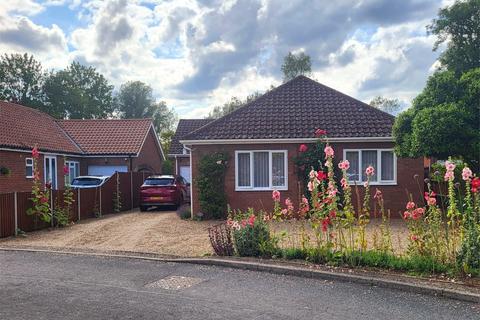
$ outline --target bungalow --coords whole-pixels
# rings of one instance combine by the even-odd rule
[[[12,103],[0,101],[0,168],[4,168],[0,173],[0,192],[27,191],[31,189],[33,176],[33,160],[31,156],[31,150],[35,145],[39,149],[40,157],[38,161],[41,178],[44,182],[51,182],[54,189],[61,189],[64,165],[69,168],[68,180],[80,175],[110,175],[117,172],[141,171],[151,173],[161,173],[161,169],[164,158],[163,152],[151,120],[147,119],[112,120],[57,120],[44,113],[34,109]]]
[[[350,161],[349,175],[362,191],[365,178],[364,170],[367,166],[373,165],[377,171],[371,184],[383,192],[386,206],[395,217],[399,211],[403,211],[404,205],[408,198],[406,189],[413,193],[419,188],[413,176],[423,182],[423,159],[396,158],[393,147],[392,128],[394,117],[351,97],[303,76],[299,76],[229,114],[211,122],[181,138],[180,141],[190,153],[191,172],[193,181],[198,174],[198,162],[204,155],[215,152],[223,152],[228,154],[230,160],[227,166],[225,189],[229,205],[234,209],[244,209],[248,207],[271,210],[273,206],[271,195],[273,189],[281,190],[283,199],[288,197],[299,204],[302,194],[302,181],[297,176],[293,159],[299,154],[299,145],[316,142],[315,131],[320,128],[328,131],[328,139],[335,151],[335,166],[342,158]],[[201,212],[199,204],[199,191],[193,182],[192,187],[192,214]]]
[[[180,119],[178,124],[170,146],[168,157],[174,164],[174,173],[181,176],[186,179],[187,182],[191,183],[190,174],[190,159],[189,150],[185,148],[180,142],[181,139],[188,134],[198,129],[211,122],[213,119]]]

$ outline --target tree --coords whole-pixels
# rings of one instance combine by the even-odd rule
[[[13,54],[9,55],[5,54],[0,58],[0,99],[17,103],[27,106],[45,111],[44,98],[42,87],[44,79],[41,63],[34,59],[33,55],[26,54]]]
[[[55,72],[51,72],[45,81],[44,90],[46,97],[47,107],[56,111],[58,117],[74,119],[91,119],[106,118],[112,115],[114,111],[113,94],[113,87],[102,74],[98,73],[95,68],[81,65],[77,62],[73,62],[70,66],[63,70]]]
[[[256,99],[262,95],[263,94],[257,91],[252,94],[247,96],[245,100],[241,100],[235,96],[230,99],[230,101],[221,106],[215,106],[212,111],[211,111],[207,117],[207,118],[216,119],[224,116],[232,112],[248,103],[249,103]]]
[[[115,98],[117,109],[120,113],[120,117],[125,119],[132,118],[151,118],[158,135],[162,143],[162,146],[165,152],[168,152],[169,147],[174,131],[173,131],[177,118],[176,113],[167,106],[165,102],[155,102],[152,88],[148,85],[139,81],[131,81],[121,85],[119,92]]]
[[[461,158],[478,170],[480,153],[480,132],[479,128],[480,120],[480,68],[476,68],[465,73],[458,79],[453,71],[438,71],[430,77],[425,88],[420,95],[415,98],[412,107],[398,116],[393,129],[393,133],[396,143],[396,153],[400,156],[412,157],[429,156],[445,159],[449,156]]]
[[[390,114],[394,115],[398,113],[402,107],[399,100],[397,99],[389,99],[381,96],[377,96],[371,100],[369,104],[374,107],[379,109]]]
[[[304,75],[308,76],[311,75],[312,70],[310,56],[306,55],[305,53],[301,52],[297,54],[292,54],[290,51],[285,57],[281,69],[284,75],[283,81],[286,82],[300,75]]]
[[[441,54],[440,59],[441,64],[449,70],[453,70],[457,75],[471,69],[480,67],[480,0],[467,0],[465,1],[457,1],[451,6],[442,8],[439,12],[438,18],[433,20],[432,24],[427,27],[428,32],[437,36],[437,40],[434,47],[434,51],[438,49],[442,43],[448,42],[447,49]]]

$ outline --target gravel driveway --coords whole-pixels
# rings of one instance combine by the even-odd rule
[[[212,252],[208,237],[207,229],[210,225],[217,224],[218,221],[199,221],[181,220],[174,211],[159,211],[140,212],[136,210],[131,212],[107,215],[99,219],[90,219],[82,221],[66,228],[46,230],[28,233],[26,237],[9,238],[0,240],[0,246],[4,247],[17,246],[28,246],[54,248],[69,248],[108,251],[125,251],[148,252],[167,255],[186,256],[199,256]]]

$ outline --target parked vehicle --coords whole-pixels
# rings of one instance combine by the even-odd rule
[[[157,175],[153,176],[149,176],[144,182],[140,190],[140,210],[145,211],[150,207],[166,205],[172,205],[176,208],[180,206],[187,197],[188,185],[184,178],[180,176],[166,175]]]
[[[71,184],[71,187],[75,189],[95,188],[100,186],[104,184],[110,177],[111,176],[79,176],[75,178],[74,178]]]

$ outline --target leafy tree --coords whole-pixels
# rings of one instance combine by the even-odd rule
[[[257,91],[252,94],[248,96],[247,96],[245,100],[241,100],[235,96],[231,98],[229,102],[226,103],[222,106],[215,106],[211,112],[209,114],[207,118],[216,119],[222,117],[243,106],[246,104],[251,102],[256,99],[262,95],[263,94]]]
[[[131,81],[121,85],[119,92],[115,97],[116,105],[121,117],[126,119],[131,118],[151,118],[154,124],[155,129],[159,135],[164,151],[168,152],[171,140],[174,133],[173,129],[177,119],[176,113],[167,106],[165,102],[155,102],[152,88],[148,85],[139,81]]]
[[[27,106],[45,111],[44,98],[42,87],[44,79],[41,63],[34,59],[33,55],[26,54],[5,54],[0,57],[0,100],[4,100],[18,103]]]
[[[398,113],[402,107],[399,100],[397,99],[391,99],[380,96],[377,96],[371,100],[369,104],[374,107],[391,114],[394,115]]]
[[[438,18],[433,20],[432,24],[427,27],[429,33],[436,35],[437,39],[434,48],[436,51],[444,42],[448,42],[447,49],[440,55],[440,61],[443,66],[460,74],[470,69],[480,67],[480,0],[468,0],[464,1],[457,1],[451,6],[440,9]]]
[[[290,52],[285,57],[281,69],[284,75],[284,83],[300,75],[304,75],[308,76],[311,75],[312,70],[310,56],[309,56],[302,52],[298,54],[294,54]]]
[[[465,73],[458,79],[453,71],[438,71],[430,77],[425,88],[420,95],[416,97],[411,108],[400,114],[395,123],[393,133],[396,143],[396,151],[398,155],[408,157],[431,156],[446,160],[449,155],[462,158],[472,166],[478,169],[480,152],[480,132],[479,128],[480,120],[480,68],[476,68]]]
[[[46,96],[47,107],[58,111],[58,117],[76,119],[90,119],[105,118],[111,116],[114,111],[114,106],[112,93],[113,87],[102,74],[98,73],[95,68],[81,65],[77,62],[74,62],[64,70],[50,73],[45,82],[44,89]]]

